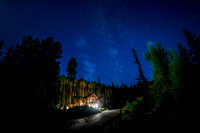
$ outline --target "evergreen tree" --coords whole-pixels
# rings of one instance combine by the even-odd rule
[[[3,45],[3,41],[0,41],[0,57],[1,57]]]
[[[60,85],[60,106],[63,106],[64,108],[66,101],[67,103],[66,99],[66,96],[68,92],[67,89],[66,85],[66,81],[67,79],[65,75],[62,75],[58,77],[59,83],[60,81],[59,87]]]
[[[75,80],[76,78],[76,73],[77,73],[76,69],[78,65],[75,58],[72,57],[69,61],[68,63],[68,67],[66,71],[68,72],[68,78],[71,80]]]
[[[183,72],[184,70],[182,57],[180,55],[179,56],[175,50],[171,50],[169,53],[170,62],[169,63],[169,73],[170,87],[169,91],[177,101],[177,98],[179,98],[182,90],[181,90],[183,87]]]
[[[163,94],[169,89],[169,68],[168,64],[169,64],[168,52],[163,48],[160,47],[162,46],[158,43],[155,45],[149,45],[148,48],[149,51],[148,52],[144,54],[144,56],[146,60],[151,62],[153,66],[153,76],[154,80],[153,84],[150,88],[150,94],[154,97],[156,98],[155,105],[157,107],[159,107],[161,103]]]
[[[78,82],[80,82],[80,88],[81,92],[80,90],[80,96],[83,97],[85,96],[85,92],[87,84],[88,83],[84,80],[82,79]]]
[[[100,78],[98,78],[98,85],[97,89],[96,94],[98,97],[102,97],[102,89],[101,85]]]
[[[137,78],[138,82],[138,86],[141,94],[139,95],[145,95],[146,91],[145,93],[145,89],[147,89],[147,80],[144,75],[142,69],[142,64],[140,62],[136,53],[136,51],[133,47],[132,50],[133,56],[135,60],[134,63],[138,65],[139,77]]]
[[[148,47],[149,51],[148,52],[144,54],[146,60],[151,62],[152,63],[153,71],[153,79],[154,77],[153,83],[150,87],[150,91],[151,97],[153,97],[155,101],[155,105],[156,109],[160,111],[159,113],[162,113],[164,119],[172,119],[174,114],[174,110],[182,93],[183,89],[183,70],[184,70],[182,57],[178,55],[176,51],[172,50],[168,51],[164,48],[163,47],[162,49],[160,44],[155,44],[157,45],[149,45]]]
[[[56,86],[57,82],[57,75],[59,75],[59,63],[58,59],[62,57],[61,56],[62,51],[60,42],[53,40],[53,37],[49,37],[41,41],[41,43],[39,39],[34,39],[30,36],[26,37],[25,35],[21,44],[17,44],[16,47],[12,46],[5,55],[1,62],[2,67],[0,71],[1,75],[3,78],[2,82],[6,89],[12,92],[10,96],[10,102],[16,113],[22,113],[23,111],[28,109],[32,111],[38,109],[38,106],[42,107],[41,109],[48,108],[52,108],[58,101],[58,90]],[[12,79],[11,77],[12,74]]]
[[[136,51],[133,47],[132,50],[133,56],[135,60],[134,63],[136,63],[138,66],[139,76],[138,81],[139,79],[142,83],[146,83],[147,81],[147,80],[144,75],[142,69],[142,65],[139,61],[138,57],[136,53]]]
[[[70,81],[73,81],[73,87],[70,87],[70,106],[72,102],[72,93],[74,86],[74,81],[76,77],[76,73],[77,73],[76,69],[78,65],[75,58],[72,57],[69,61],[68,63],[68,67],[66,71],[68,72],[68,77],[69,83],[70,83]],[[64,109],[65,112],[66,107],[66,103]],[[68,83],[68,89],[69,87],[70,84],[69,85]]]
[[[182,76],[183,82],[180,99],[179,110],[176,112],[182,112],[180,113],[176,113],[178,114],[180,119],[183,120],[188,119],[191,120],[198,114],[199,110],[197,104],[198,106],[198,93],[195,92],[198,92],[199,81],[200,69],[200,35],[198,38],[194,33],[192,36],[191,32],[189,32],[186,30],[184,30],[185,36],[187,38],[186,45],[187,43],[187,47],[182,46],[184,45],[179,44],[178,47],[178,52],[182,61],[182,69],[183,67]],[[189,105],[191,107],[186,107],[185,105]]]
[[[188,32],[185,28],[184,30],[185,36],[187,39],[187,41],[188,49],[179,44],[178,45],[180,56],[184,59],[184,63],[187,64],[200,64],[200,36],[198,37],[197,38],[195,34],[191,35],[191,32]]]

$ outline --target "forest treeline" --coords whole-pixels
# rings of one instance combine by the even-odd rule
[[[60,70],[59,63],[60,65],[59,59],[61,58],[62,50],[61,43],[58,41],[54,41],[53,37],[48,37],[41,41],[38,39],[34,39],[30,36],[25,36],[23,39],[21,44],[18,43],[16,46],[11,46],[2,58],[0,62],[1,83],[1,87],[3,92],[6,96],[5,101],[5,107],[10,109],[10,110],[15,117],[26,117],[40,110],[55,110],[53,109],[69,106],[75,103],[81,98],[90,94],[95,93],[99,97],[104,98],[104,105],[108,107],[113,100],[111,100],[113,95],[112,91],[114,86],[106,86],[100,82],[100,79],[98,79],[98,83],[94,82],[86,81],[83,79],[76,80],[76,70],[77,63],[75,58],[71,58],[68,63],[68,66],[66,66],[66,75],[59,75]],[[0,43],[0,51],[3,47],[3,40]]]
[[[112,92],[112,87],[110,86],[106,86],[106,85],[101,83],[99,78],[98,81],[99,82],[89,82],[83,79],[78,79],[80,80],[75,79],[74,81],[69,80],[69,78],[64,75],[62,75],[58,77],[59,82],[58,84],[59,90],[60,88],[59,102],[57,106],[59,106],[59,108],[63,107],[67,101],[67,106],[71,106],[76,103],[79,102],[80,99],[93,93],[97,95],[99,98],[103,98],[104,100],[104,104],[105,106],[109,105],[112,101],[111,100],[113,95]]]
[[[138,79],[138,85],[140,86],[140,90],[139,99],[132,99],[132,101],[127,101],[124,109],[131,112],[129,116],[125,118],[136,120],[163,120],[161,121],[171,120],[178,121],[182,123],[187,124],[192,121],[198,117],[198,94],[195,92],[198,91],[199,86],[198,81],[199,83],[200,65],[200,37],[196,37],[196,35],[184,30],[184,33],[187,40],[186,42],[187,46],[185,47],[179,43],[177,46],[177,50],[169,49],[162,47],[161,43],[154,43],[150,42],[148,45],[148,51],[143,54],[146,61],[151,62],[153,71],[153,81],[148,82],[143,74],[140,63],[137,57],[135,49],[132,50],[135,62],[138,66],[138,70],[139,74]]]
[[[104,85],[98,78],[98,82],[93,82],[82,79],[76,79],[76,68],[78,64],[75,58],[70,59],[66,68],[67,76],[59,74],[60,70],[59,64],[60,64],[59,60],[62,56],[62,49],[60,41],[54,41],[53,37],[48,37],[41,41],[38,39],[34,39],[30,36],[25,36],[20,44],[10,47],[0,62],[1,86],[2,93],[0,94],[7,96],[4,99],[5,103],[4,107],[12,113],[16,119],[22,119],[36,112],[47,111],[68,106],[77,102],[81,98],[90,94],[94,93],[99,97],[104,98],[104,106],[108,108],[122,108],[134,114],[131,118],[139,120],[151,119],[156,120],[182,120],[195,114],[197,105],[197,97],[198,82],[200,58],[200,37],[197,37],[186,30],[184,30],[185,36],[187,40],[187,48],[180,44],[177,45],[177,50],[170,49],[170,50],[164,47],[159,43],[150,43],[148,46],[148,51],[144,55],[145,60],[151,62],[153,73],[153,80],[149,81],[146,79],[142,69],[142,65],[139,60],[135,48],[132,49],[134,62],[138,67],[138,74],[137,83],[128,87],[124,84],[120,85],[114,85],[113,83],[109,86]],[[0,56],[1,56],[3,45],[3,40],[0,43]]]
[[[61,56],[62,52],[61,43],[53,40],[53,37],[49,37],[41,41],[38,39],[34,39],[30,36],[26,37],[26,35],[23,39],[21,44],[18,43],[15,47],[13,46],[10,47],[5,55],[0,62],[1,84],[1,88],[3,92],[2,94],[6,95],[5,102],[6,108],[13,113],[15,117],[24,117],[30,114],[39,108],[47,108],[56,104],[56,101],[59,89],[57,87],[55,83],[58,81],[57,77],[59,74],[59,66],[60,62],[58,60]]]
[[[28,115],[29,113],[38,109],[41,110],[42,108],[46,110],[65,107],[70,106],[77,102],[82,98],[90,94],[95,93],[98,97],[103,98],[104,102],[104,107],[111,108],[118,108],[122,107],[128,97],[130,100],[132,96],[136,96],[138,90],[136,85],[130,87],[136,89],[130,89],[125,84],[117,85],[112,84],[108,86],[100,82],[100,77],[97,82],[93,82],[82,79],[76,79],[76,69],[77,65],[76,59],[72,57],[69,61],[66,67],[66,75],[59,75],[60,68],[59,66],[60,62],[57,60],[61,58],[62,50],[60,42],[53,40],[53,37],[49,37],[41,41],[38,39],[34,39],[30,36],[25,36],[23,39],[21,44],[18,43],[15,47],[13,46],[10,47],[4,57],[0,60],[1,81],[1,85],[3,89],[4,93],[2,94],[8,94],[8,98],[5,104],[13,109],[16,116],[23,115]],[[124,93],[129,93],[129,89],[132,92],[130,96]],[[3,41],[1,41],[1,50],[3,46]]]

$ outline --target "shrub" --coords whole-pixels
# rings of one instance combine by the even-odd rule
[[[144,98],[142,97],[137,97],[136,100],[135,100],[132,102],[127,101],[126,104],[123,109],[129,111],[134,111],[139,103],[141,103],[142,99]]]

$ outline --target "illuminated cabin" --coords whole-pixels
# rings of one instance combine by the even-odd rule
[[[103,98],[99,98],[93,93],[89,95],[82,98],[80,98],[80,100],[74,104],[72,104],[69,106],[70,108],[76,106],[83,106],[88,105],[89,107],[98,108],[102,108],[103,106]]]
[[[94,93],[92,94],[91,94],[87,96],[83,97],[82,101],[81,99],[80,101],[80,105],[85,106],[83,105],[87,105],[94,108],[102,108],[103,106],[103,98],[98,98]]]

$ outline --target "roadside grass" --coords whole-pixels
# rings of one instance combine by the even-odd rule
[[[99,110],[101,113],[104,112],[108,111],[108,109],[104,108],[100,108]]]

